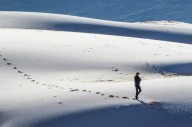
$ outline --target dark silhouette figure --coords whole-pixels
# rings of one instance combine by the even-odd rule
[[[140,85],[141,79],[139,76],[139,72],[137,72],[134,78],[135,83],[136,93],[135,98],[138,99],[138,96],[142,90],[141,89]]]

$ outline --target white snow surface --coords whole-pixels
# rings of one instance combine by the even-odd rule
[[[22,12],[0,12],[0,66],[1,70],[0,77],[0,127],[100,127],[149,127],[153,126],[164,127],[192,127],[192,84],[192,28],[191,24],[169,21],[137,23],[126,23],[98,20],[72,16],[42,13]],[[139,100],[134,100],[135,90],[133,79],[136,72],[140,72],[142,92],[139,96]]]

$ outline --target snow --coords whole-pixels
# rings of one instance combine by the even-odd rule
[[[192,48],[191,44],[192,38],[192,28],[191,24],[176,22],[166,22],[126,23],[107,21],[62,15],[44,13],[10,12],[0,12],[0,66],[1,70],[0,77],[0,126],[5,127],[46,127],[65,126],[74,127],[78,126],[89,127],[100,126],[104,127],[109,126],[113,127],[134,126],[151,126],[168,127],[172,126],[177,127],[192,127],[192,95],[191,91],[192,73],[191,67],[192,63]],[[142,89],[139,101],[133,99],[135,92],[133,78],[136,72],[140,72],[142,79],[141,85]]]

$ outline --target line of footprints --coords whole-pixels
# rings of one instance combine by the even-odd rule
[[[61,88],[59,89],[64,89],[63,87],[55,86],[57,85],[52,85],[42,84],[37,81],[31,77],[31,75],[24,73],[24,71],[19,70],[18,67],[12,65],[14,64],[12,63],[11,63],[9,59],[5,58],[3,58],[3,61],[5,61],[5,63],[9,66],[13,66],[13,68],[15,70],[17,70],[17,73],[23,74],[24,77],[28,77],[26,78],[31,81],[31,82],[36,84],[40,84],[44,86],[48,86],[49,88],[50,89],[51,89],[50,87]],[[93,91],[85,90],[80,90],[76,88],[75,89],[71,88],[69,88],[69,92],[77,92],[81,91],[82,92],[86,92],[90,93]],[[126,99],[130,99],[127,97],[123,97],[112,95],[107,95],[108,98],[117,98],[121,99],[119,98]],[[95,92],[95,94],[103,96],[107,97],[106,96],[104,93],[99,92]],[[57,102],[58,104],[62,104],[61,102]],[[3,57],[1,54],[0,57]],[[54,96],[52,97],[56,97],[58,96]]]

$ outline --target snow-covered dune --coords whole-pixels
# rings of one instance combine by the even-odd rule
[[[115,35],[133,37],[151,39],[168,41],[179,42],[187,43],[191,43],[192,39],[192,33],[189,31],[192,31],[192,25],[188,24],[180,23],[166,25],[135,23],[118,23],[110,21],[106,21],[93,19],[70,16],[55,14],[36,13],[14,12],[1,12],[0,15],[0,21],[1,19],[0,26],[2,28],[17,28],[34,29],[49,30],[70,31],[76,32],[95,33],[100,34]],[[184,24],[185,28],[183,30],[183,26]]]
[[[54,126],[79,127],[112,127],[139,126],[146,127],[150,126],[167,127],[192,127],[192,95],[191,91],[192,59],[192,28],[190,24],[175,22],[169,22],[125,23],[106,21],[70,16],[52,14],[17,12],[0,12],[0,67],[1,71],[0,76],[0,127],[56,127]],[[135,91],[133,79],[134,75],[138,70],[141,74],[142,80],[141,84],[142,90],[139,101],[131,99],[135,96]]]

